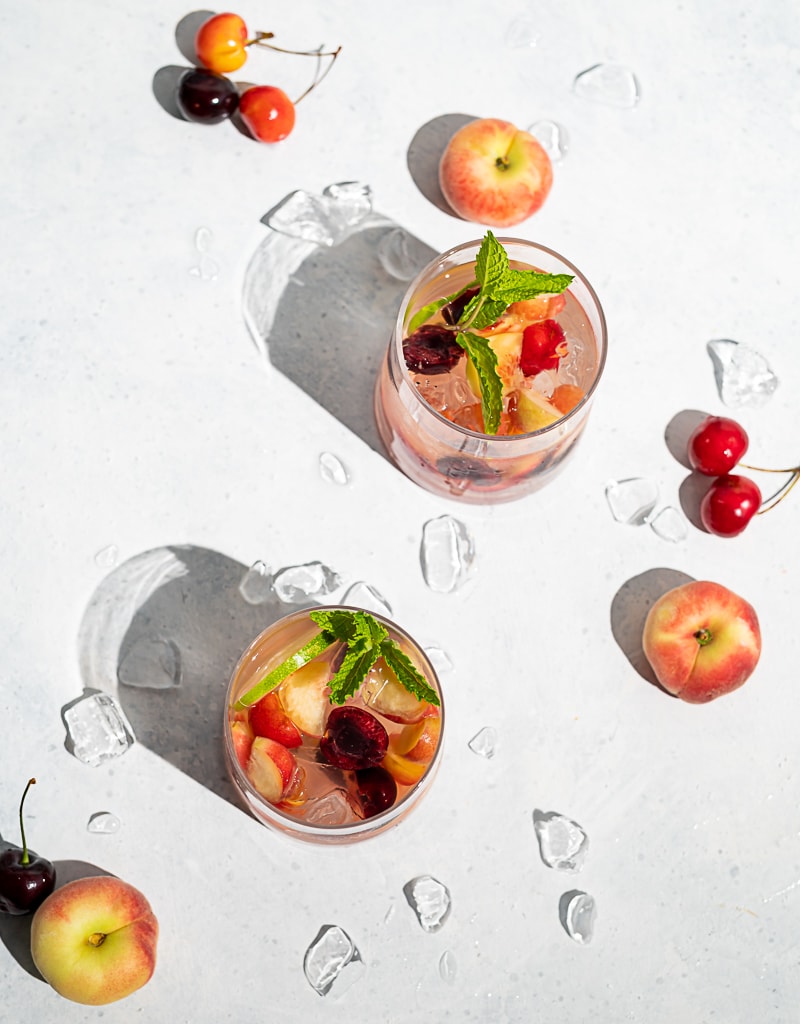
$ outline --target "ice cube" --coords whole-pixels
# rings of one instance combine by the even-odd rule
[[[494,757],[497,749],[497,733],[495,729],[489,725],[479,730],[479,732],[469,740],[468,745],[471,750],[476,754],[485,758],[490,759]]]
[[[344,486],[348,484],[349,480],[349,474],[346,468],[340,459],[332,453],[326,451],[320,454],[319,461],[320,475],[326,482],[340,486]]]
[[[342,604],[351,605],[382,615],[392,616],[392,607],[383,595],[374,587],[363,581],[357,581],[348,588],[343,597]]]
[[[457,964],[454,954],[449,950],[445,950],[441,956],[439,962],[439,972],[441,979],[449,984],[455,983],[457,972]]]
[[[534,123],[526,130],[537,139],[553,162],[557,162],[565,157],[569,148],[569,139],[565,128],[557,122],[547,119],[543,119]]]
[[[114,544],[109,544],[95,553],[94,560],[97,565],[102,568],[112,568],[117,564],[119,557],[119,548]]]
[[[323,191],[323,198],[327,201],[335,219],[342,229],[354,227],[363,222],[372,210],[372,191],[369,185],[358,181],[347,181],[328,185]]]
[[[96,812],[90,816],[87,825],[87,831],[94,834],[115,834],[121,829],[121,823],[119,818],[115,815],[109,812]]]
[[[144,635],[135,639],[122,656],[117,671],[118,680],[122,684],[133,687],[162,690],[171,688],[180,684],[181,676],[181,661],[179,648],[172,640],[157,636]]]
[[[577,891],[567,895],[568,897],[564,911],[564,927],[571,938],[579,944],[588,944],[593,936],[596,917],[596,906],[594,898],[585,892]]]
[[[638,526],[648,522],[656,506],[659,495],[658,486],[651,480],[644,478],[629,478],[609,483],[606,488],[606,498],[615,520],[628,525]]]
[[[325,596],[341,585],[341,580],[337,573],[319,561],[314,561],[309,563],[282,568],[275,576],[272,584],[274,592],[282,602],[290,604],[302,604],[309,600]]]
[[[347,824],[353,820],[355,812],[351,802],[346,791],[340,788],[336,788],[322,796],[308,801],[303,805],[302,818],[306,823],[318,825],[338,826]]]
[[[555,812],[542,812],[536,809],[533,815],[534,827],[542,860],[548,867],[572,873],[580,871],[588,851],[588,837],[580,825],[568,818]]]
[[[322,996],[327,995],[335,983],[337,995],[349,988],[361,975],[364,965],[359,951],[349,936],[341,927],[333,925],[325,925],[320,930],[316,937],[306,951],[304,959],[304,973],[310,985]]]
[[[321,196],[300,190],[291,193],[268,212],[265,219],[269,227],[283,234],[321,245],[332,246],[344,240],[352,229],[364,220],[372,210],[370,187],[358,182],[344,182],[328,186]]]
[[[272,595],[272,575],[268,566],[262,560],[258,560],[247,570],[239,584],[239,591],[244,600],[249,604],[256,605],[266,602]]]
[[[729,339],[708,341],[707,349],[712,360],[717,389],[722,402],[732,408],[746,407],[757,408],[765,404],[777,388],[779,381],[764,357],[749,347]]]
[[[411,281],[427,262],[418,241],[402,228],[395,228],[384,235],[378,244],[376,252],[381,265],[388,275],[400,281]]]
[[[421,563],[424,579],[429,588],[435,592],[446,593],[454,591],[463,585],[472,573],[475,556],[473,539],[467,527],[460,521],[447,514],[424,523],[421,550]]]
[[[406,883],[403,888],[404,893],[409,904],[416,914],[420,924],[424,931],[431,933],[439,931],[443,926],[451,911],[451,896],[447,887],[430,875],[424,875],[415,878]]]
[[[672,543],[678,543],[686,539],[688,535],[688,527],[686,519],[679,510],[672,506],[666,506],[660,510],[650,522],[651,529],[662,539]]]
[[[449,672],[453,670],[453,663],[447,652],[437,646],[428,646],[423,650],[437,674]]]
[[[97,766],[124,753],[134,742],[133,730],[116,698],[109,694],[92,691],[64,710],[64,717],[73,754],[79,760],[91,766]]]
[[[579,73],[573,81],[573,90],[579,97],[619,108],[633,108],[640,100],[640,88],[636,77],[631,70],[624,66],[611,63],[599,63]]]

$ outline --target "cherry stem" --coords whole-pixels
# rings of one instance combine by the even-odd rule
[[[773,472],[789,472],[792,474],[791,478],[787,481],[772,495],[763,502],[756,514],[760,515],[772,509],[783,500],[796,484],[800,478],[800,466],[792,470],[777,470]],[[751,469],[756,467],[745,467]]]
[[[742,463],[737,464],[742,468],[752,471],[771,473],[788,473],[795,474],[800,472],[800,466],[790,468],[778,469],[759,467]]]
[[[30,786],[36,783],[36,778],[30,778],[23,793],[19,809],[19,820],[23,851],[21,861],[23,865],[29,864],[30,860],[26,840],[23,821],[23,806]]]
[[[321,47],[315,50],[299,51],[280,47],[266,41],[274,37],[274,33],[257,32],[255,37],[244,45],[262,46],[276,52],[290,55],[311,56],[319,58],[329,57],[330,61],[323,72],[319,74],[319,67],[311,84],[294,102],[295,106],[311,92],[315,87],[321,83],[330,71],[342,48],[338,46],[334,51],[323,51]]]

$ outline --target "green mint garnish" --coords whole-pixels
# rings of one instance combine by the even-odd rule
[[[455,328],[457,343],[462,347],[476,370],[481,390],[481,400],[485,433],[494,436],[499,428],[502,410],[503,385],[497,369],[497,359],[487,339],[471,332],[485,329],[498,320],[512,303],[532,299],[544,294],[559,294],[568,288],[573,279],[572,275],[562,274],[553,275],[532,270],[518,270],[510,267],[508,255],[491,231],[487,231],[476,257],[475,272],[476,280],[452,295],[435,301],[421,308],[411,319],[407,329],[411,333],[434,316],[441,308],[470,288],[478,286],[479,290],[466,305]]]
[[[339,641],[346,645],[346,652],[341,665],[329,683],[330,702],[341,705],[360,688],[371,668],[382,656],[406,690],[421,699],[438,706],[441,700],[419,671],[377,620],[367,612],[338,609],[330,610],[318,609],[308,613],[310,617],[320,628],[320,632],[295,653],[284,661],[235,702],[234,708],[241,710],[253,705],[295,671]]]

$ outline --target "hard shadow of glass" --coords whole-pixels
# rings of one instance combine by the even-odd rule
[[[270,230],[248,263],[243,288],[243,315],[254,342],[273,366],[379,454],[385,455],[374,421],[373,401],[376,379],[390,340],[404,294],[411,280],[436,254],[434,250],[388,218],[372,212],[336,245],[325,246]],[[379,249],[392,232],[402,231],[407,270],[401,279],[385,269]]]
[[[235,664],[250,642],[265,628],[286,613],[287,607],[273,595],[257,605],[247,603],[238,588],[248,567],[216,551],[188,545],[157,548],[134,557],[113,570],[97,587],[82,618],[78,639],[80,669],[85,689],[102,691],[116,695],[132,727],[136,740],[202,785],[236,806],[241,806],[227,774],[223,754],[223,728],[226,688]],[[120,666],[131,664],[132,657],[137,665],[137,675],[150,686],[120,682]],[[167,644],[177,659],[168,666],[173,685],[161,659]]]
[[[619,588],[612,601],[610,615],[612,634],[626,658],[641,677],[666,693],[660,685],[643,651],[642,636],[646,617],[650,608],[656,600],[669,590],[693,580],[693,578],[682,572],[668,568],[654,568],[629,579]]]

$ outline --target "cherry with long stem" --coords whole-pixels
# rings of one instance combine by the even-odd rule
[[[800,478],[800,466],[791,468],[777,469],[758,467],[740,462],[739,466],[750,471],[758,472],[784,474],[791,474],[791,478],[781,485],[775,493],[768,498],[764,500],[756,515],[762,514],[770,510],[780,503],[792,489]]]

